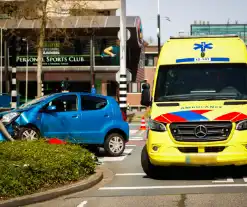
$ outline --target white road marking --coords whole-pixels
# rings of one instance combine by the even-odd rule
[[[146,176],[146,174],[144,173],[119,173],[115,174],[115,176]],[[232,178],[228,178],[225,180],[219,180],[211,181],[214,183],[234,183],[234,180]],[[247,182],[247,177],[243,177],[244,182]]]
[[[133,130],[131,128],[130,133],[130,135],[136,134],[139,130],[135,130],[137,129]]]
[[[77,207],[84,207],[85,204],[86,206],[87,202],[88,201],[84,201],[80,203]]]
[[[97,159],[101,162],[109,162],[122,161],[131,153],[133,149],[125,149],[122,156],[116,157],[100,157]]]
[[[136,147],[136,145],[130,145],[132,144],[128,145],[127,143],[126,147]]]
[[[115,176],[144,176],[147,174],[143,173],[117,173],[119,174],[115,174]]]
[[[213,183],[234,183],[234,180],[232,178],[228,178],[225,180],[215,180],[211,182]]]
[[[139,135],[142,135],[147,131],[145,130],[141,131],[140,131]]]
[[[99,158],[97,159],[101,162],[108,162],[123,161],[126,157],[128,155],[123,155],[125,156],[113,157],[105,157]]]
[[[123,153],[123,154],[127,154],[127,155],[131,153],[133,149],[125,149]]]
[[[142,137],[130,137],[129,140],[132,141],[134,140],[139,141],[145,139]]]
[[[129,123],[129,126],[141,126],[141,123]]]
[[[144,139],[142,138],[136,138],[132,139],[128,139],[131,141],[142,141]]]
[[[213,185],[183,185],[175,186],[177,185],[167,186],[145,186],[127,187],[104,187],[98,189],[100,190],[144,190],[161,189],[179,189],[196,188],[209,188],[226,187],[247,187],[247,184],[217,184]]]

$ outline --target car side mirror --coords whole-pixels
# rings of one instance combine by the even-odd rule
[[[55,111],[56,110],[56,106],[52,105],[47,107],[47,111]]]
[[[148,83],[144,83],[142,86],[142,90],[141,101],[141,105],[148,107],[151,106],[150,95],[150,85]]]

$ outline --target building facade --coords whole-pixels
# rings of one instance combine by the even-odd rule
[[[190,29],[190,31],[191,35],[195,36],[200,35],[234,35],[232,34],[237,35],[247,44],[247,24],[191,24]]]
[[[146,45],[144,49],[144,57],[145,55],[144,62],[144,71],[142,80],[146,80],[150,85],[150,89],[152,93],[153,87],[153,83],[156,70],[156,67],[158,59],[158,49],[157,45]],[[129,105],[131,111],[140,111],[145,110],[145,107],[141,106],[140,104],[141,98],[141,94],[143,81],[137,81],[139,82],[135,82],[129,83],[128,88],[128,92],[127,101]]]
[[[88,12],[84,12],[84,17],[77,13],[70,3],[59,6],[53,6],[54,0],[49,3],[55,8],[61,8],[57,13],[55,9],[53,13],[57,14],[66,11],[61,15],[50,15],[50,20],[46,28],[48,34],[52,30],[59,30],[53,33],[44,41],[43,56],[42,79],[45,95],[59,90],[62,80],[68,78],[70,86],[70,91],[80,91],[89,92],[91,87],[91,80],[93,75],[95,80],[94,84],[98,93],[115,97],[117,100],[118,90],[118,80],[117,75],[120,68],[120,53],[118,41],[118,33],[120,29],[120,17],[115,15],[120,6],[120,0],[114,1],[79,1],[87,4],[85,7]],[[4,28],[3,33],[3,41],[8,41],[10,31],[15,31],[23,41],[20,42],[20,50],[17,57],[17,70],[16,74],[18,95],[20,95],[21,99],[25,99],[26,69],[28,72],[28,99],[35,98],[37,91],[36,73],[37,69],[37,57],[36,36],[39,32],[40,28],[38,20],[15,19],[0,19],[0,27]],[[132,82],[138,83],[144,79],[144,66],[143,62],[144,54],[144,43],[141,19],[137,16],[127,16],[127,26],[130,36],[127,42],[127,59],[126,63],[128,72],[132,77]],[[12,62],[11,51],[8,47],[9,55],[3,54],[3,66],[9,73],[3,77],[5,82],[11,79]],[[105,50],[111,48],[116,56],[112,57],[104,52]],[[5,92],[9,93],[12,88],[5,87]],[[8,62],[4,61],[7,56]],[[86,14],[93,14],[90,17]],[[66,32],[66,38],[63,36]],[[6,67],[4,63],[7,63]]]

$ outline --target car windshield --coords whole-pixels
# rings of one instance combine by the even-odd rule
[[[247,99],[247,66],[244,64],[231,64],[194,64],[192,65],[188,64],[182,65],[164,66],[160,66],[157,81],[154,99],[155,102],[170,101],[184,101],[215,100],[238,99]]]
[[[41,102],[47,98],[48,97],[52,95],[45,95],[47,96],[43,96],[32,100],[27,102],[27,103],[22,104],[19,108],[21,109],[24,108],[32,106],[37,104]]]

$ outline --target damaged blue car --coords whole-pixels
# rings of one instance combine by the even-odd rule
[[[118,156],[122,154],[129,139],[129,126],[118,104],[114,98],[106,96],[86,93],[79,93],[68,92],[64,93],[58,93],[45,96],[33,100],[24,104],[18,108],[13,110],[0,113],[0,118],[9,133],[14,139],[31,140],[36,140],[40,138],[56,138],[73,143],[80,144],[86,144],[104,148],[107,153],[111,156]],[[0,141],[4,139],[3,135],[0,132]]]

